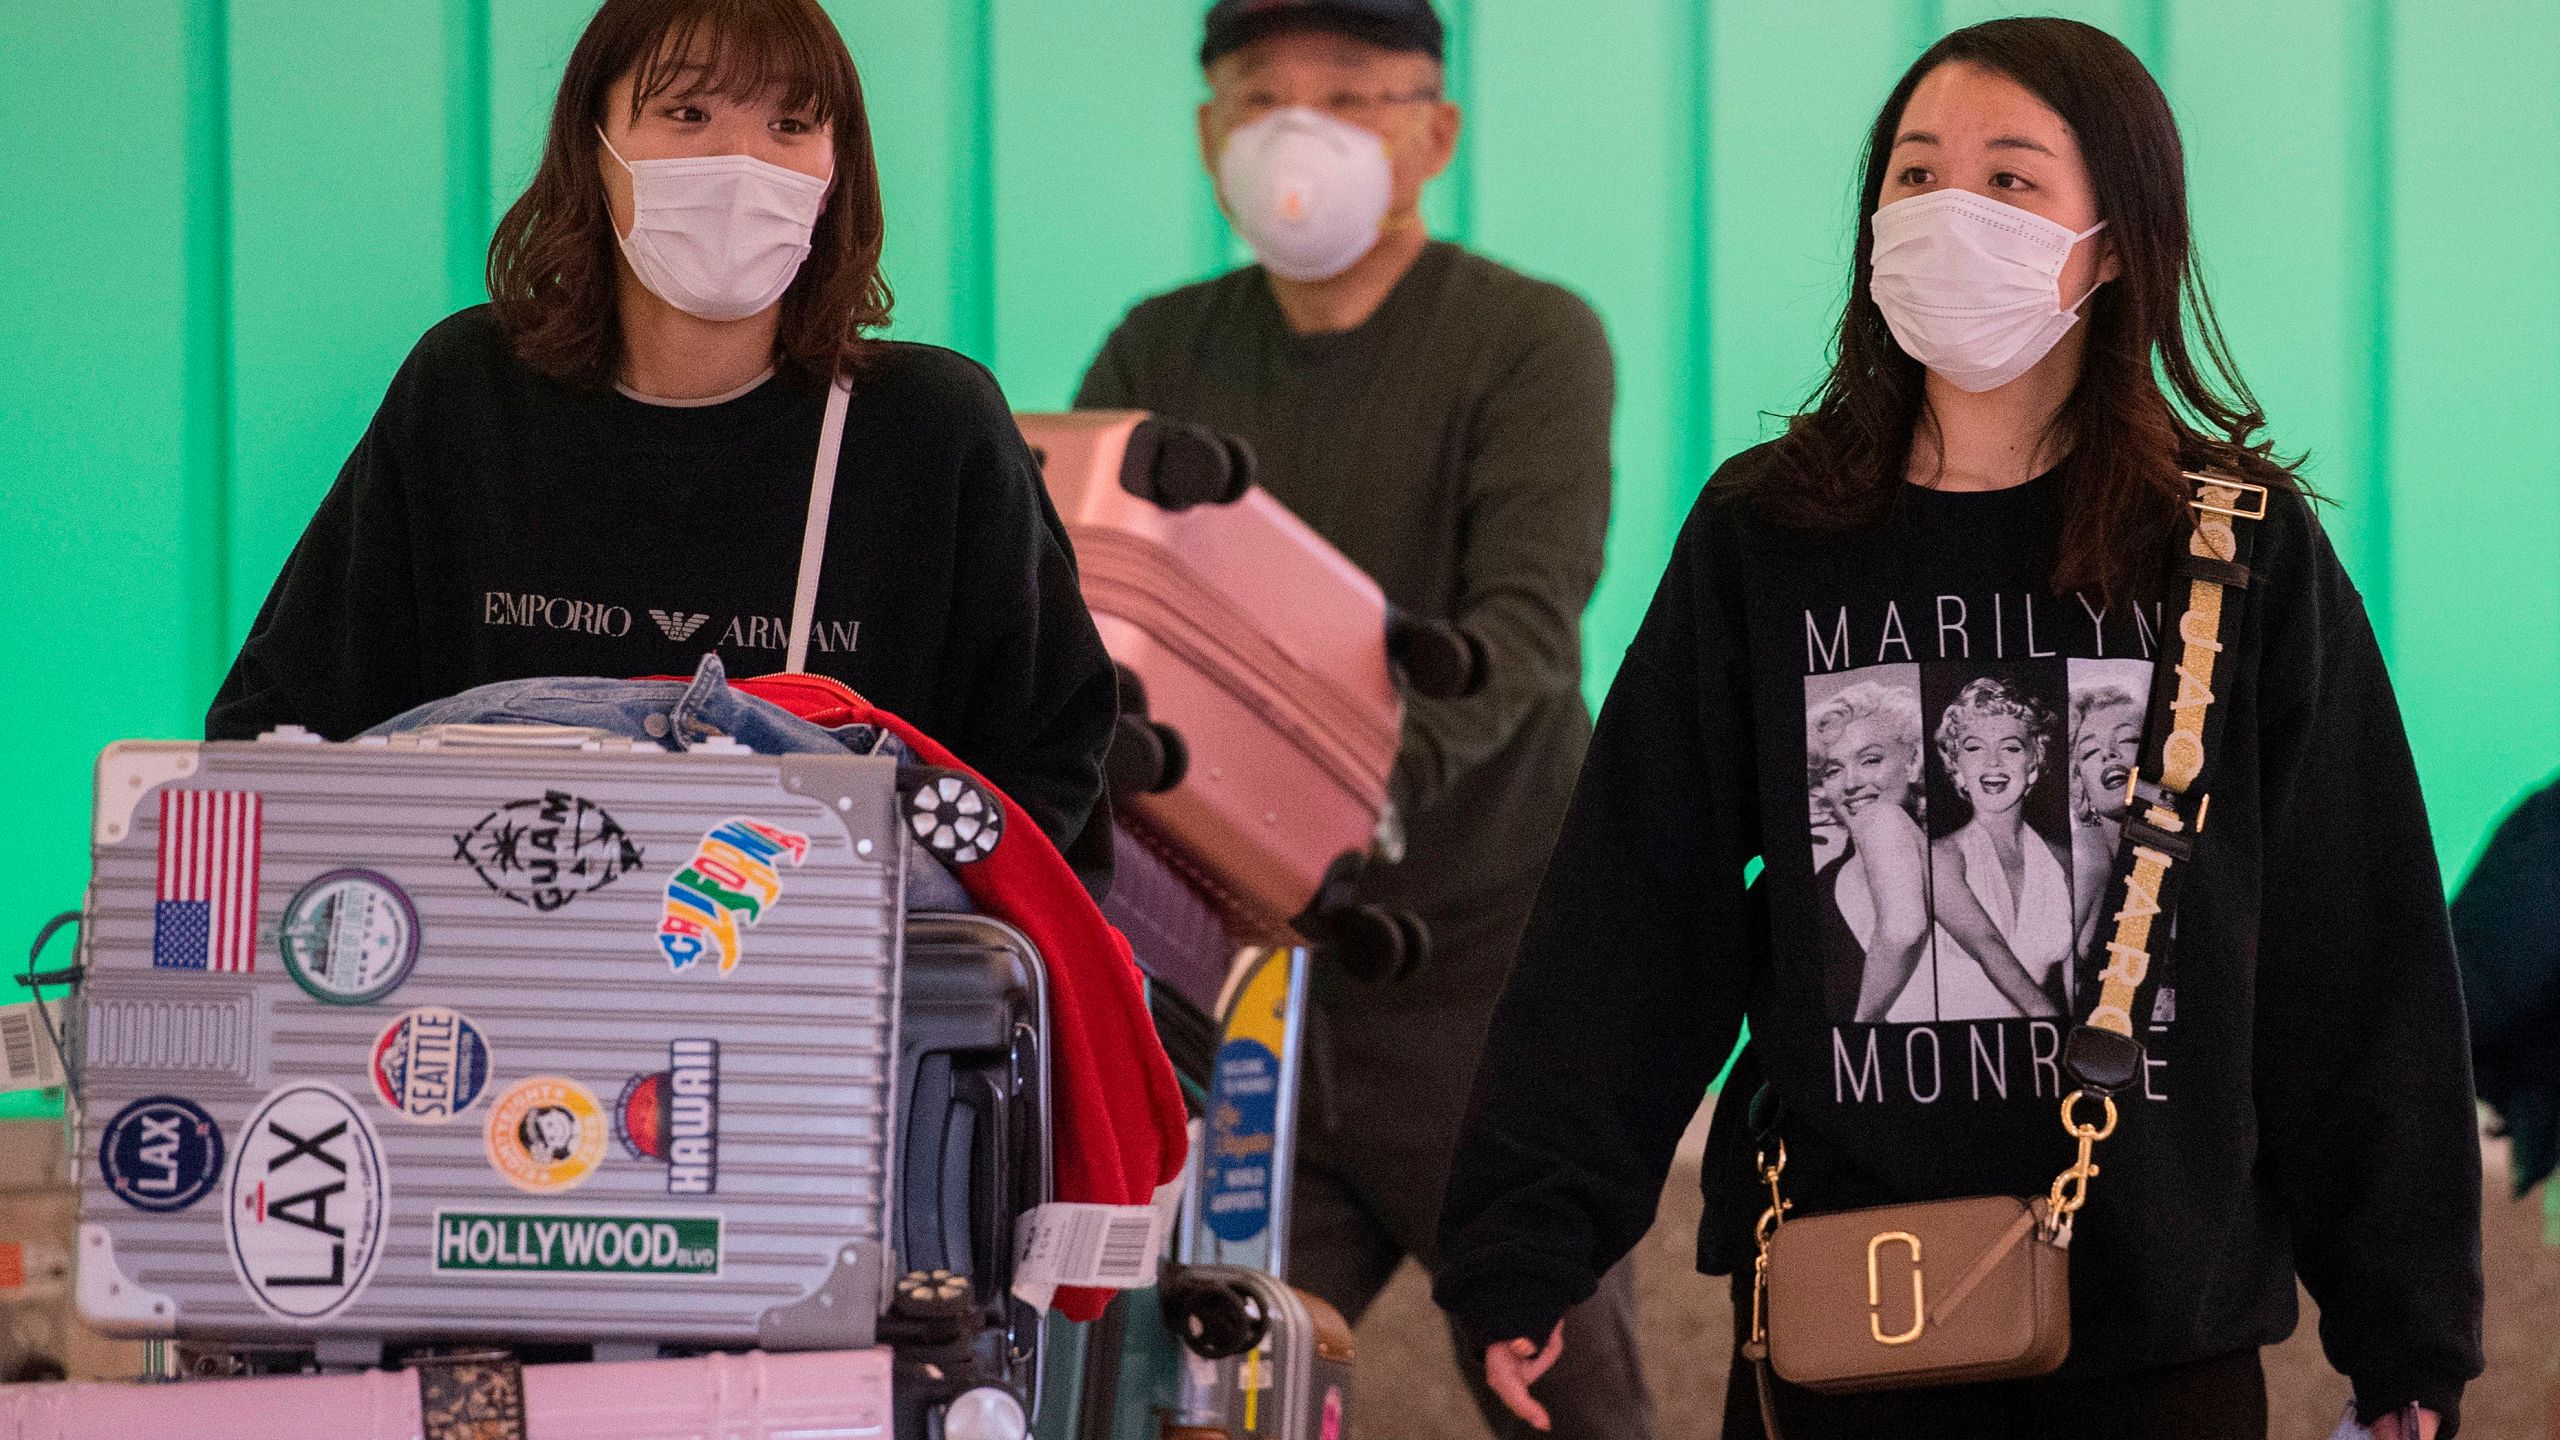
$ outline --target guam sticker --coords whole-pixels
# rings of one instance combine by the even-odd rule
[[[185,1209],[209,1194],[221,1178],[225,1144],[219,1127],[206,1109],[184,1098],[154,1095],[134,1102],[121,1109],[102,1131],[97,1154],[102,1176],[108,1190],[125,1203],[146,1211],[167,1212]]]
[[[421,935],[417,913],[406,894],[390,878],[369,870],[343,869],[324,873],[300,889],[286,906],[279,932],[279,947],[290,975],[307,992],[323,1002],[352,1005],[375,1002],[400,987],[415,964]]]
[[[380,1256],[389,1207],[387,1178],[377,1138],[353,1098],[332,1085],[304,1081],[272,1093],[242,1130],[229,1187],[226,1221],[233,1267],[240,1282],[266,1311],[290,1322],[312,1325],[347,1307],[364,1289]]]
[[[586,1180],[605,1159],[612,1127],[594,1094],[574,1080],[545,1075],[521,1081],[502,1092],[492,1104],[485,1128],[485,1146],[492,1166],[515,1187],[533,1193],[555,1193],[571,1189]]]
[[[468,831],[456,836],[456,858],[467,863],[489,889],[513,902],[545,914],[561,909],[578,897],[601,889],[642,866],[642,848],[600,805],[564,791],[548,790],[540,798],[514,801],[491,811]]]
[[[810,847],[808,837],[746,817],[732,817],[705,834],[690,862],[666,885],[657,941],[674,970],[685,971],[710,958],[724,976],[737,964],[741,954],[741,927],[756,924],[782,896],[779,864],[800,865]]]
[[[462,1014],[444,1007],[424,1007],[408,1011],[383,1029],[374,1046],[370,1074],[377,1097],[396,1114],[413,1121],[441,1125],[470,1108],[484,1092],[491,1070],[489,1046],[477,1025]]]

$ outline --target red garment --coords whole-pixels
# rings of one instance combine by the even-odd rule
[[[1002,840],[986,860],[956,868],[957,879],[983,912],[1012,924],[1033,942],[1049,968],[1055,1191],[1058,1201],[1143,1206],[1183,1170],[1188,1144],[1187,1117],[1175,1074],[1156,1033],[1128,940],[1109,924],[1055,846],[1014,802],[937,742],[829,677],[787,673],[731,682],[733,688],[820,725],[875,724],[898,736],[919,762],[966,772],[1002,799],[1005,827]],[[1111,1292],[1072,1287],[1059,1289],[1054,1304],[1072,1321],[1099,1316]]]

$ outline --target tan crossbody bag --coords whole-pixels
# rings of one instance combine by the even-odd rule
[[[2113,884],[2114,928],[2097,1000],[2065,1044],[2062,1060],[2075,1085],[2060,1108],[2078,1155],[2042,1197],[1996,1196],[1885,1206],[1790,1220],[1781,1182],[1787,1156],[1771,1107],[1755,1102],[1752,1119],[1771,1202],[1759,1220],[1750,1332],[1743,1354],[1754,1363],[1766,1434],[1778,1440],[1769,1375],[1810,1390],[1839,1393],[2025,1378],[2052,1372],[2071,1349],[2068,1256],[2074,1217],[2086,1202],[2095,1148],[2117,1128],[2116,1093],[2141,1077],[2144,1051],[2132,1027],[2158,941],[2170,933],[2178,878],[2210,809],[2204,773],[2225,713],[2213,688],[2237,669],[2228,648],[2241,633],[2238,607],[2248,587],[2252,524],[2266,516],[2266,489],[2218,475],[2190,473],[2196,524],[2172,567],[2172,594],[2183,584],[2185,604],[2161,651]]]

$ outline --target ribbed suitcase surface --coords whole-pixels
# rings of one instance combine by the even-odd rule
[[[873,758],[407,748],[270,742],[118,745],[102,756],[86,951],[81,1306],[103,1329],[242,1340],[466,1338],[606,1340],[814,1350],[868,1346],[884,1296],[903,866],[892,762]]]

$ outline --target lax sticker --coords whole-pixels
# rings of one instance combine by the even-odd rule
[[[377,1137],[351,1097],[325,1082],[302,1082],[271,1094],[252,1116],[241,1136],[229,1188],[226,1220],[235,1275],[263,1308],[279,1318],[302,1325],[319,1322],[345,1308],[366,1287],[380,1255],[389,1205],[386,1175]]]
[[[190,1207],[212,1191],[221,1178],[225,1144],[219,1126],[204,1108],[182,1097],[154,1096],[138,1100],[122,1108],[102,1130],[97,1156],[105,1186],[120,1200],[144,1211],[171,1212]]]

